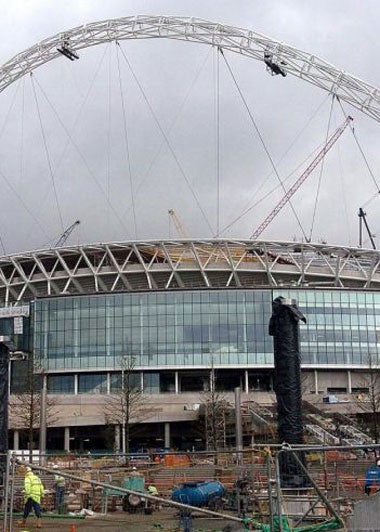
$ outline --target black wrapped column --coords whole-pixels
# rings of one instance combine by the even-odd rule
[[[5,480],[5,475],[7,463],[8,443],[8,397],[9,393],[8,386],[8,374],[9,352],[8,346],[0,340],[0,484],[4,484]]]
[[[306,323],[306,319],[298,309],[295,300],[286,299],[278,296],[272,303],[272,314],[269,326],[269,334],[273,336],[274,348],[274,388],[277,400],[278,430],[279,443],[298,444],[303,444],[302,397],[299,340],[299,320]],[[281,487],[297,488],[309,486],[308,478],[291,452],[281,452],[279,460]],[[298,457],[304,465],[306,464],[304,453],[297,452]]]

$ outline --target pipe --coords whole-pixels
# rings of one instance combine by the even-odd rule
[[[18,464],[27,467],[29,467],[33,470],[42,471],[46,473],[58,475],[69,479],[90,484],[92,486],[100,486],[106,489],[110,489],[119,491],[122,493],[135,495],[141,498],[148,499],[155,503],[160,502],[168,506],[170,506],[184,510],[194,511],[208,515],[225,519],[240,523],[244,522],[244,519],[221,513],[173,501],[169,501],[161,497],[149,495],[148,493],[143,493],[128,489],[106,483],[83,478],[78,476],[66,473],[56,469],[51,469],[43,466],[39,466],[26,462],[20,460],[16,460]]]

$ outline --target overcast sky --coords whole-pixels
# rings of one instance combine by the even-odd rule
[[[73,63],[62,57],[35,70],[33,75],[12,84],[0,96],[0,179],[2,194],[0,236],[6,253],[44,247],[53,244],[65,228],[79,218],[81,224],[66,243],[96,242],[175,237],[179,236],[166,213],[175,209],[189,237],[212,237],[220,230],[222,236],[247,239],[282,197],[275,174],[224,61],[219,59],[219,84],[215,83],[218,57],[209,46],[158,39],[121,42],[120,50],[112,43],[80,51],[80,60]],[[378,47],[380,3],[376,0],[248,0],[135,0],[67,0],[61,3],[51,0],[1,0],[1,27],[0,64],[43,39],[62,31],[91,22],[134,15],[171,15],[192,16],[258,32],[313,54],[379,88]],[[343,122],[344,116],[323,91],[293,77],[270,77],[262,63],[226,53],[226,57],[279,174],[289,188],[298,177],[315,149],[323,143],[330,123],[330,134]],[[354,117],[355,129],[366,163],[350,132],[346,131],[327,157],[324,165],[317,168],[292,201],[306,234],[316,241],[356,246],[358,242],[358,209],[377,192],[374,179],[380,184],[379,123],[345,105],[345,111]],[[302,231],[287,205],[262,235],[262,239],[302,239]],[[369,227],[380,235],[380,196],[366,205]],[[218,123],[215,111],[216,92],[220,103]],[[319,179],[319,201],[314,214]]]

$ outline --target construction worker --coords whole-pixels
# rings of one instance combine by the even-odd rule
[[[157,488],[153,485],[149,485],[147,489],[148,493],[153,496],[158,496],[158,492]],[[152,505],[156,510],[160,509],[159,502],[158,500],[156,503],[152,503]]]
[[[54,475],[55,495],[55,508],[58,514],[62,513],[64,500],[65,490],[66,485],[65,478],[57,473],[57,474]],[[59,466],[55,464],[54,466],[53,464],[53,469],[59,469]]]
[[[148,492],[149,494],[154,496],[158,496],[158,491],[156,487],[152,485],[149,485],[148,488]]]
[[[33,508],[35,514],[37,519],[36,528],[42,528],[41,519],[41,500],[44,494],[44,487],[40,478],[34,473],[30,467],[26,467],[26,472],[24,480],[24,493],[25,501],[23,515],[23,519],[17,523],[20,526],[25,526],[27,518],[32,508]]]
[[[136,467],[134,466],[131,471],[129,475],[129,476],[133,477],[137,477],[140,476],[140,475]]]

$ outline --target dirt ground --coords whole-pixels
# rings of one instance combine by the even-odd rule
[[[86,517],[83,519],[77,519],[74,517],[59,518],[51,516],[45,514],[42,519],[42,529],[46,532],[98,532],[102,531],[111,532],[125,531],[138,532],[178,532],[184,530],[183,524],[180,526],[180,519],[177,510],[164,509],[159,511],[155,511],[152,515],[145,515],[141,513],[131,514],[127,512],[119,512],[108,513],[106,516],[97,514],[95,517]],[[244,527],[238,523],[227,520],[211,518],[207,518],[197,514],[192,520],[192,532],[237,532],[243,531]],[[17,526],[16,522],[21,516],[16,516],[13,520],[12,532],[36,532],[41,529],[36,529],[34,516],[28,517],[27,527]]]

